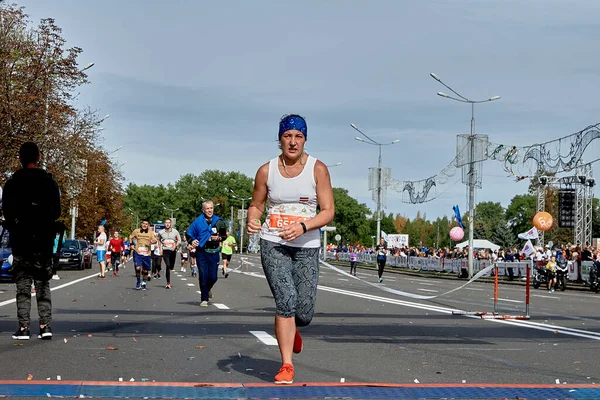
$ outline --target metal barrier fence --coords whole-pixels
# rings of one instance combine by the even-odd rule
[[[468,268],[468,259],[447,259],[415,257],[389,256],[386,259],[386,266],[408,268],[417,270],[455,273],[458,275],[460,271]],[[531,277],[535,268],[532,268],[532,261],[522,261],[518,262],[497,262],[499,276],[504,276],[525,277],[527,273],[527,265],[530,265]],[[327,260],[336,260],[349,262],[349,253],[339,253],[327,252],[326,255]],[[369,264],[376,264],[376,255],[372,254],[358,254],[358,262]],[[474,260],[474,274],[490,266],[492,262],[485,260]]]

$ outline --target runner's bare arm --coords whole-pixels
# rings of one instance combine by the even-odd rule
[[[248,222],[247,227],[249,233],[257,233],[261,228],[260,219],[264,211],[267,198],[267,184],[269,167],[269,163],[266,163],[259,168],[256,174],[252,200],[250,205],[248,208]]]
[[[305,222],[307,230],[318,229],[328,224],[333,220],[335,211],[333,193],[329,172],[327,167],[322,161],[317,161],[314,169],[317,195],[317,200],[320,207],[320,212],[312,219]]]

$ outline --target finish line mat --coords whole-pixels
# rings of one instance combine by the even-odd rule
[[[164,382],[97,382],[75,381],[0,381],[0,397],[28,397],[111,398],[160,398],[183,399],[279,399],[334,398],[357,399],[439,399],[443,398],[466,399],[503,399],[507,398],[518,399],[574,398],[581,399],[600,399],[600,385],[590,384],[558,384],[548,385],[526,384],[385,384],[371,383],[297,383],[292,385],[256,384],[190,383]]]

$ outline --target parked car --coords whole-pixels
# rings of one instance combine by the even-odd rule
[[[9,236],[8,231],[4,230],[0,239],[0,253],[2,264],[0,270],[0,280],[14,282],[14,277],[9,271],[12,265],[13,259],[11,250],[9,246],[8,240]]]
[[[93,246],[89,247],[91,246],[84,240],[79,240],[80,245],[82,248],[83,253],[84,257],[84,263],[85,269],[91,269],[92,267],[92,252]]]
[[[74,267],[82,271],[85,267],[85,262],[83,250],[82,246],[78,240],[65,240],[59,255],[58,266],[60,270],[63,267]]]

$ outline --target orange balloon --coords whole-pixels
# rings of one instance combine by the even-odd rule
[[[546,231],[551,228],[553,223],[553,219],[550,213],[546,212],[540,212],[535,215],[533,219],[533,223],[536,228],[541,231]]]

